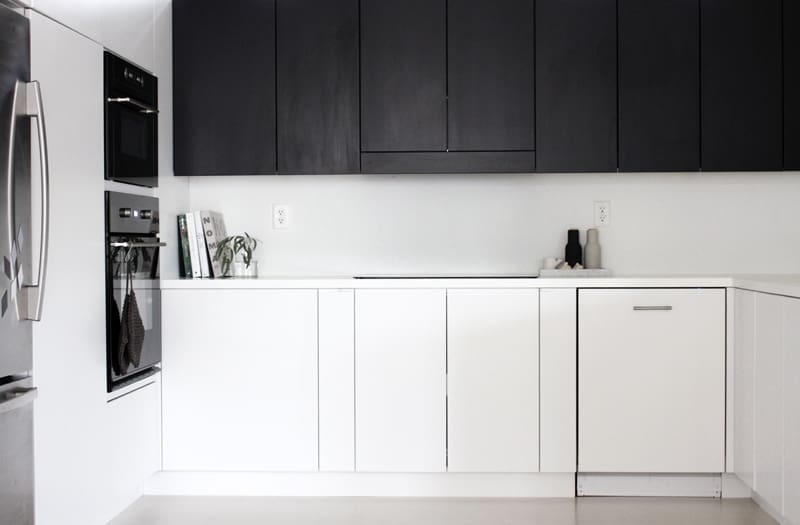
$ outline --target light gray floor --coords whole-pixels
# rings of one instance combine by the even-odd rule
[[[143,497],[113,521],[110,525],[351,525],[592,525],[777,525],[774,521],[750,500],[689,499],[677,498],[599,498],[518,500],[450,499],[359,499],[337,498],[326,499],[298,498],[294,499],[221,497]]]

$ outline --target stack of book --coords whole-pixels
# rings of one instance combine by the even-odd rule
[[[192,278],[203,278],[222,277],[221,261],[216,261],[214,257],[218,243],[225,239],[227,235],[223,216],[220,212],[208,211],[196,211],[178,215],[179,251],[180,271],[181,277]]]

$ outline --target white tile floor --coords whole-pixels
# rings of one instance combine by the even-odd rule
[[[774,521],[750,500],[687,499],[677,498],[596,498],[515,500],[449,499],[353,499],[343,498],[319,499],[301,498],[293,499],[214,497],[143,497],[113,521],[111,525],[366,525],[642,525],[777,525]]]

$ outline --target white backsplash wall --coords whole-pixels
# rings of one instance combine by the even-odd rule
[[[365,273],[524,273],[537,271],[544,256],[563,256],[567,229],[594,227],[594,201],[610,201],[611,226],[600,229],[604,265],[618,274],[763,272],[800,273],[800,222],[796,211],[800,202],[800,173],[695,173],[691,174],[600,174],[329,176],[229,177],[190,178],[189,199],[191,210],[210,209],[224,213],[229,233],[247,232],[265,242],[257,251],[261,275],[351,275]],[[272,204],[290,205],[290,227],[286,230],[272,229]]]
[[[171,0],[156,0],[154,7],[155,31],[156,67],[155,73],[159,80],[159,123],[158,127],[159,139],[159,188],[153,192],[159,197],[161,219],[160,230],[161,240],[169,245],[161,251],[160,260],[161,276],[165,278],[177,278],[179,274],[177,245],[178,245],[176,220],[177,214],[185,212],[189,205],[188,180],[174,176],[173,167],[172,86],[172,50],[171,46],[172,10]]]

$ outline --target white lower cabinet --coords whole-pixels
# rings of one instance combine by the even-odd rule
[[[540,294],[540,469],[542,473],[571,473],[576,471],[577,455],[577,320],[577,289],[541,289]]]
[[[317,290],[165,290],[163,294],[163,445],[165,470],[213,471],[318,471]]]
[[[748,291],[734,290],[734,316],[735,346],[733,354],[734,364],[734,472],[747,486],[754,488],[754,471],[755,393],[755,358],[756,332],[755,323],[756,293]]]
[[[371,289],[355,291],[355,384],[356,470],[360,472],[444,472],[446,467],[446,297],[444,289],[406,289],[384,290]]]
[[[784,313],[783,346],[783,366],[784,404],[783,402],[784,486],[783,499],[785,516],[791,524],[800,525],[800,364],[800,299],[784,299],[785,303]]]
[[[778,512],[782,512],[782,464],[783,460],[782,431],[782,389],[783,309],[786,299],[782,297],[765,294],[757,294],[755,300],[755,331],[756,337],[755,370],[754,463],[755,471],[754,488],[763,499]]]
[[[448,422],[448,472],[539,472],[539,290],[524,289],[492,290],[448,290],[447,306]]]
[[[800,299],[735,289],[735,351],[736,373],[735,378],[734,423],[735,473],[776,513],[780,514],[788,524],[800,525],[800,383],[797,379],[800,374]]]
[[[146,379],[143,386],[108,402],[106,406],[107,431],[106,442],[114,445],[114,452],[106,458],[106,505],[117,512],[125,508],[139,498],[143,492],[145,481],[153,474],[161,469],[161,389],[159,377],[155,377],[148,381]]]
[[[590,473],[708,473],[723,472],[725,468],[725,290],[652,289],[648,290],[581,290],[579,297],[579,407],[578,471]]]
[[[355,371],[354,338],[354,289],[320,289],[319,294],[319,461],[320,472],[353,472],[355,467],[355,440],[354,375]]]

